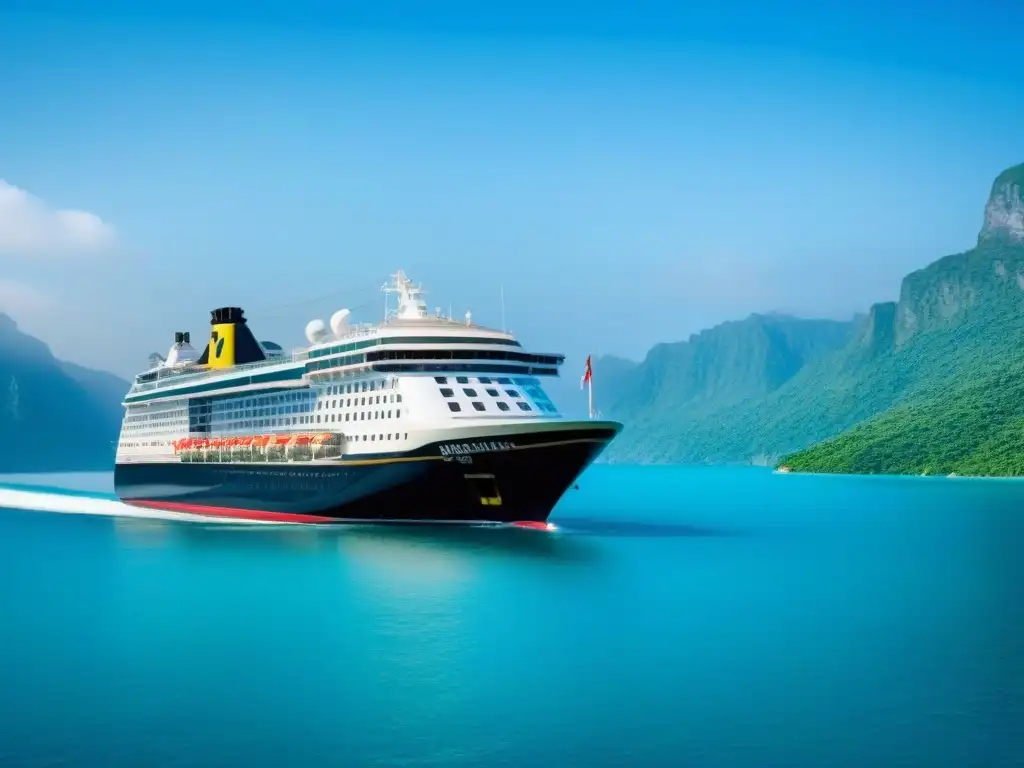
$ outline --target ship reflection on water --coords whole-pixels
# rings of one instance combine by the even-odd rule
[[[411,566],[426,565],[445,559],[480,556],[555,560],[566,562],[586,562],[596,557],[597,552],[587,538],[556,531],[545,531],[498,526],[418,525],[414,524],[392,525],[356,524],[317,526],[214,524],[127,518],[114,518],[114,532],[122,543],[131,548],[192,547],[249,551],[261,549],[319,554],[339,554],[347,558],[386,563],[390,567],[407,569]]]

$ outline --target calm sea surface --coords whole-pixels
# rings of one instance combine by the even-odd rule
[[[786,766],[814,768],[910,766],[1007,766],[1024,764],[1024,483],[1011,481],[776,476],[765,470],[595,467],[555,511],[560,533],[474,529],[450,530],[233,528],[0,509],[0,764],[16,766],[503,766]],[[106,490],[109,475],[16,478],[39,485]]]

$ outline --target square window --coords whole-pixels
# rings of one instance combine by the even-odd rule
[[[467,384],[469,381],[468,377],[462,376],[458,376],[460,377],[456,377],[456,382],[460,384]]]
[[[493,397],[497,397],[500,395],[499,394],[498,390],[492,388],[488,388],[486,391],[488,395],[492,396]]]
[[[472,404],[477,411],[484,411],[485,409],[484,403],[477,401],[473,401]]]
[[[438,377],[434,377],[435,382],[442,385],[447,384],[447,378],[442,376],[436,376]]]
[[[454,393],[452,389],[448,388],[441,388],[440,391],[443,397],[448,398],[453,397]]]
[[[478,377],[478,382],[482,384],[490,384],[492,380],[490,378],[486,377]]]
[[[496,404],[500,411],[506,412],[510,410],[508,403],[501,401],[497,401]]]
[[[461,407],[458,402],[449,401],[447,404],[451,412],[461,412]]]
[[[476,397],[477,395],[476,390],[471,388],[464,388],[463,391],[468,397]]]
[[[532,410],[529,404],[521,400],[516,401],[517,406],[523,411],[528,411]]]
[[[521,396],[520,395],[516,390],[508,389],[506,391],[509,396],[514,398],[518,398]]]

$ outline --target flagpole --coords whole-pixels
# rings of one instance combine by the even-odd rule
[[[588,396],[588,417],[593,420],[594,414],[593,407],[592,378],[591,357],[588,355],[585,365],[584,375],[581,380],[581,388],[585,385],[587,386]]]

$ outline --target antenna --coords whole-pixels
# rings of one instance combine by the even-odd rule
[[[500,287],[501,305],[501,326],[502,332],[505,332],[505,306],[504,297],[503,282]]]

